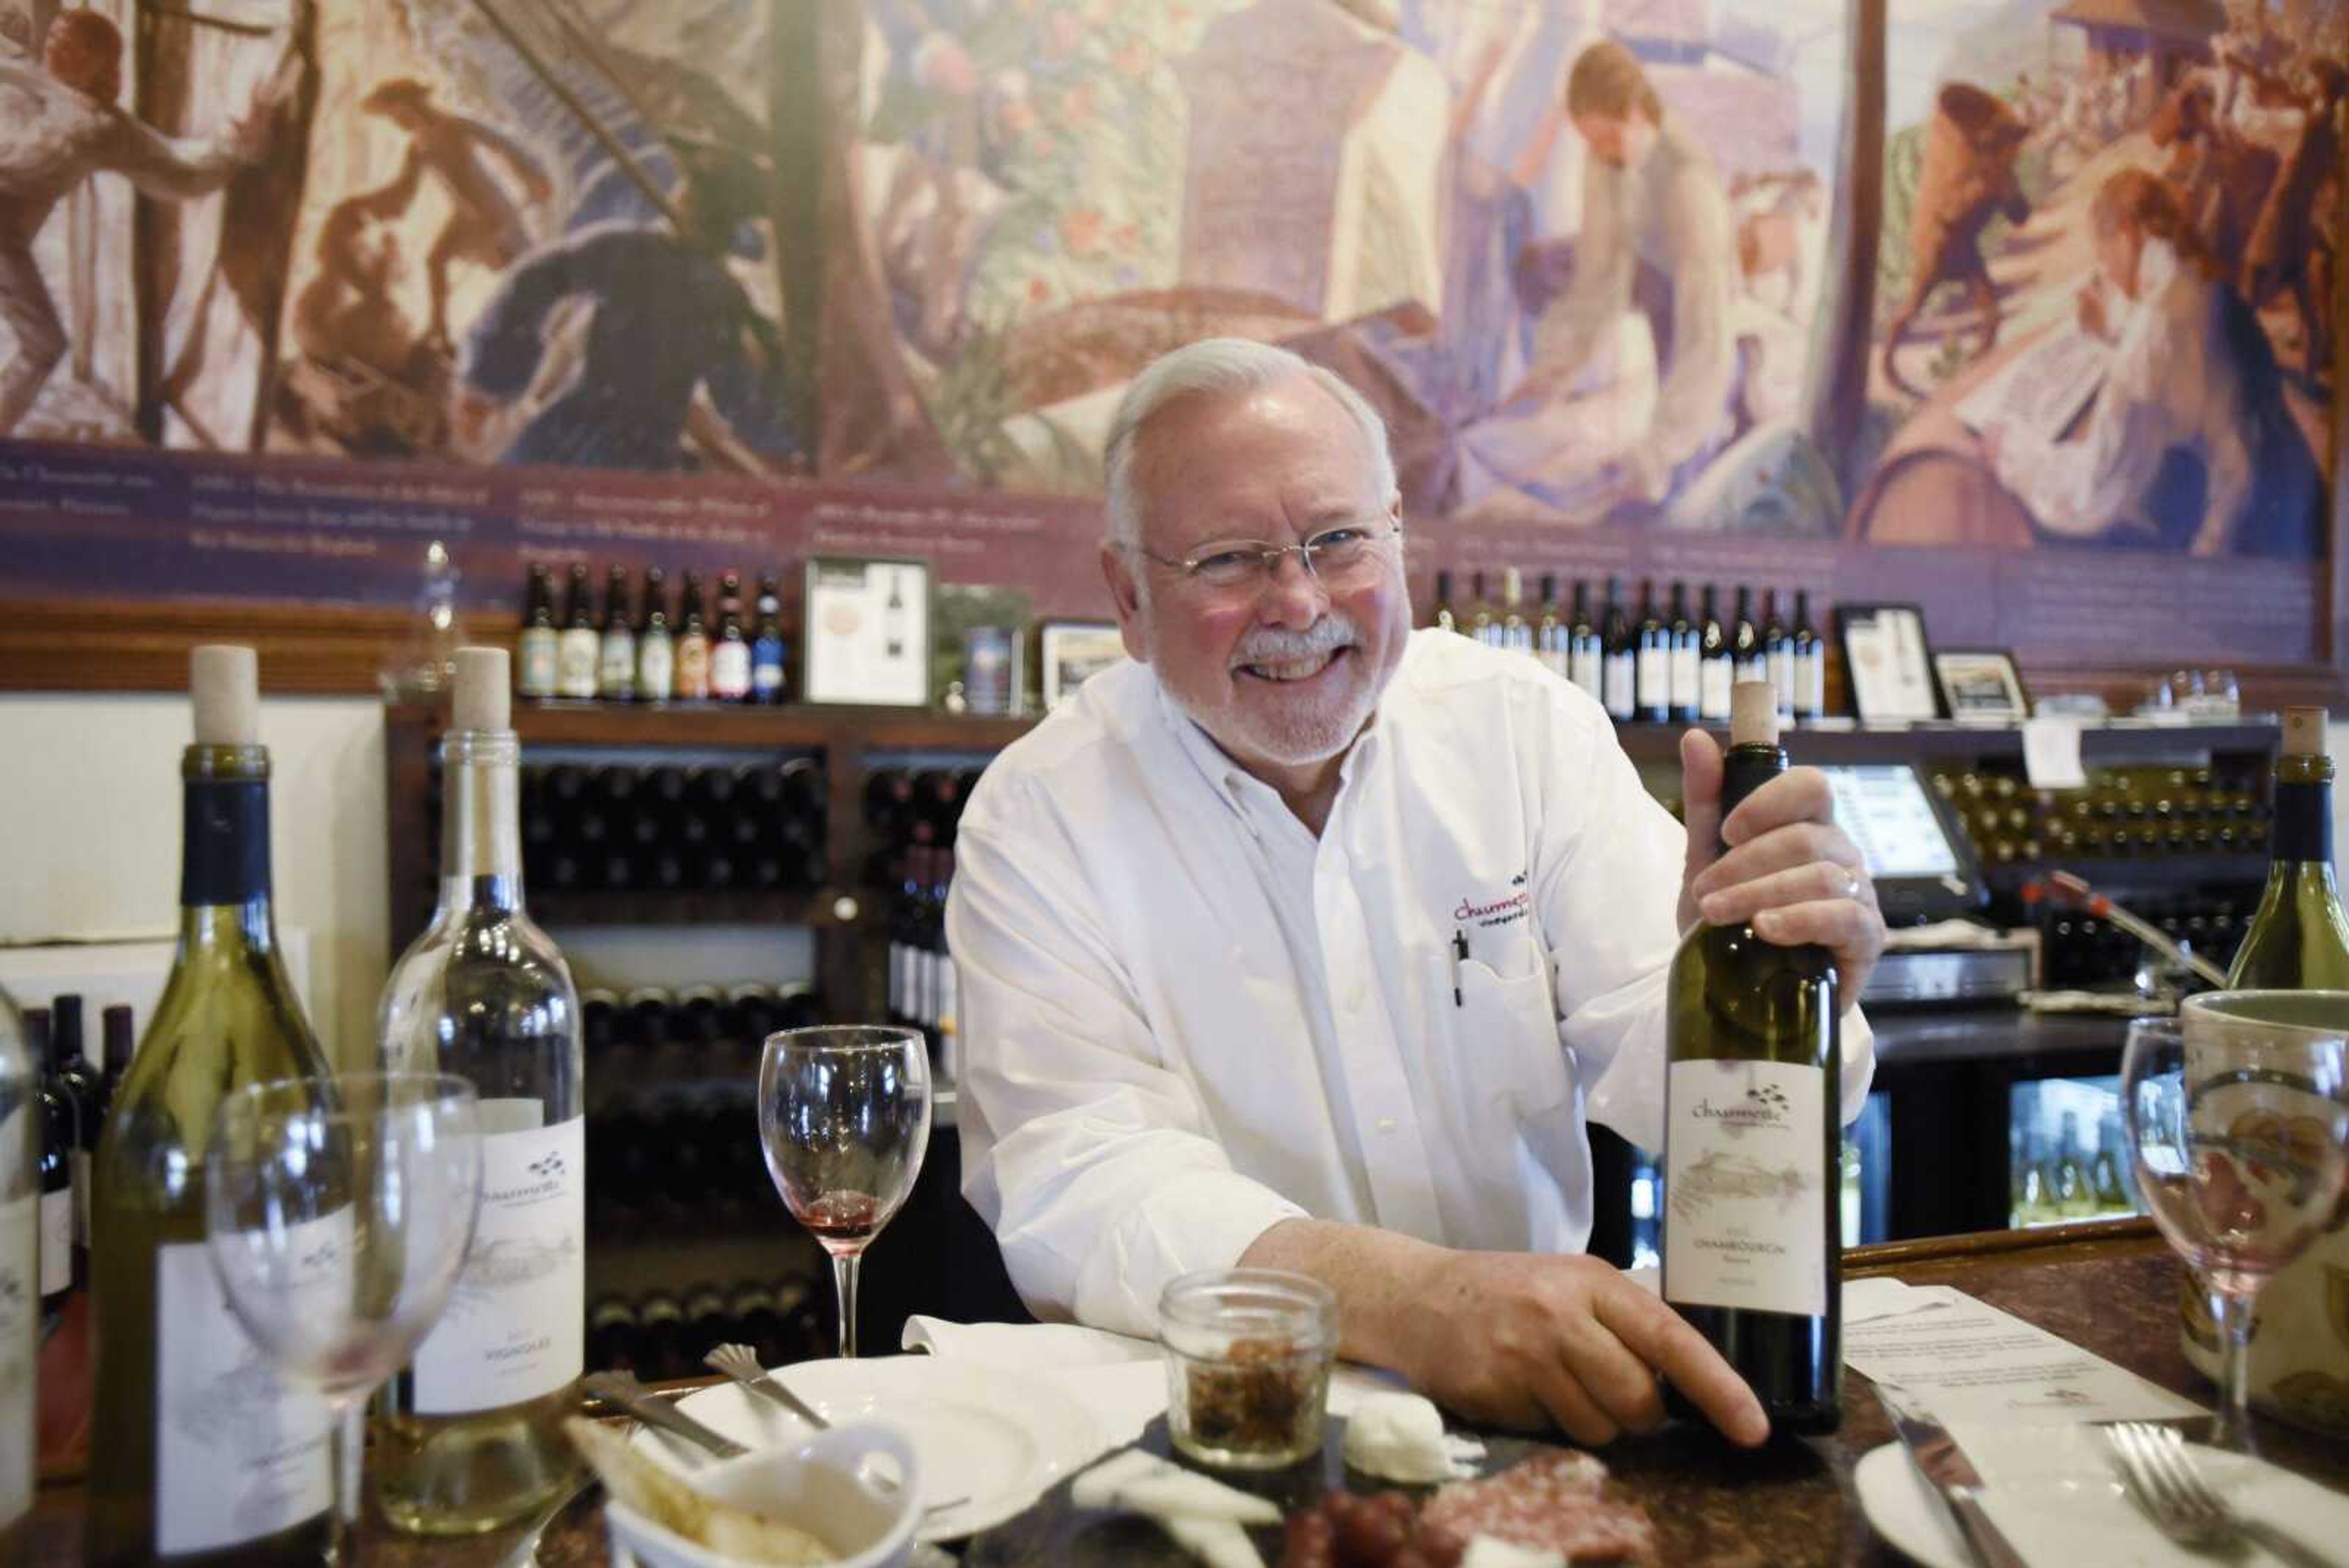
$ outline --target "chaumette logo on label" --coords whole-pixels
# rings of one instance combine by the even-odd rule
[[[1715,1105],[1710,1097],[1702,1098],[1691,1113],[1697,1117],[1720,1123],[1724,1131],[1733,1136],[1750,1130],[1785,1130],[1790,1125],[1791,1106],[1787,1096],[1775,1084],[1748,1087],[1741,1100],[1724,1106]]]

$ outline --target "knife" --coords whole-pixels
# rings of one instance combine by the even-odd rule
[[[1941,1498],[1975,1559],[1986,1568],[2027,1568],[2023,1560],[1982,1509],[1980,1498],[1983,1487],[1978,1472],[1944,1426],[1902,1386],[1879,1380],[1872,1386],[1916,1469]]]

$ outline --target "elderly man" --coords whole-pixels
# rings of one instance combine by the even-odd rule
[[[988,771],[963,815],[947,929],[962,981],[965,1190],[997,1232],[1014,1283],[1040,1314],[1149,1334],[1161,1287],[1185,1270],[1246,1263],[1309,1272],[1339,1294],[1345,1355],[1388,1367],[1462,1415],[1597,1441],[1660,1421],[1659,1371],[1734,1439],[1760,1442],[1768,1422],[1754,1395],[1685,1322],[1614,1269],[1580,1254],[1592,1218],[1585,1109],[1652,1148],[1662,1137],[1664,978],[1680,933],[1696,921],[1752,919],[1767,940],[1830,946],[1853,995],[1881,947],[1882,927],[1855,846],[1835,828],[1824,780],[1799,769],[1755,793],[1724,826],[1730,853],[1713,860],[1722,757],[1702,732],[1683,740],[1687,834],[1645,793],[1596,702],[1526,659],[1410,626],[1395,476],[1379,416],[1344,382],[1282,350],[1225,338],[1178,349],[1144,371],[1117,413],[1108,448],[1110,535],[1101,556],[1133,662],[1104,672]],[[1855,1114],[1873,1062],[1865,1028],[1846,1023],[1844,1108]]]

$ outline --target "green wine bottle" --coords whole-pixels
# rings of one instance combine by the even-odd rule
[[[1662,1294],[1749,1383],[1776,1428],[1809,1433],[1833,1430],[1840,1416],[1839,979],[1832,955],[1821,946],[1775,947],[1742,924],[1694,927],[1682,942],[1669,974]],[[1777,699],[1768,680],[1735,685],[1721,801],[1723,818],[1788,765],[1777,741]],[[1684,1417],[1693,1412],[1668,1386],[1668,1404]]]
[[[95,1167],[96,1423],[88,1491],[88,1563],[100,1568],[131,1564],[316,1564],[326,1550],[331,1498],[328,1408],[316,1395],[285,1381],[233,1317],[206,1255],[202,1157],[215,1104],[233,1090],[257,1081],[325,1075],[327,1068],[289,983],[277,946],[271,905],[267,752],[259,744],[256,659],[251,649],[202,646],[192,654],[194,742],[182,754],[184,818],[181,927],[172,971],[102,1133]]]
[[[2334,769],[2326,749],[2326,712],[2318,707],[2286,709],[2281,747],[2274,772],[2274,808],[2271,868],[2262,897],[2228,974],[2229,989],[2349,989],[2349,920],[2344,918],[2333,868],[2331,792]]]

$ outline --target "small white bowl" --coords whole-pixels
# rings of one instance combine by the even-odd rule
[[[921,1513],[919,1468],[911,1443],[893,1428],[874,1423],[845,1424],[816,1434],[797,1447],[763,1449],[697,1469],[688,1484],[712,1498],[784,1521],[820,1538],[838,1555],[836,1568],[905,1568]],[[647,1568],[743,1568],[740,1560],[717,1553],[612,1501],[605,1511],[616,1563]],[[874,1475],[871,1461],[881,1455],[893,1460],[898,1484],[891,1488]]]

